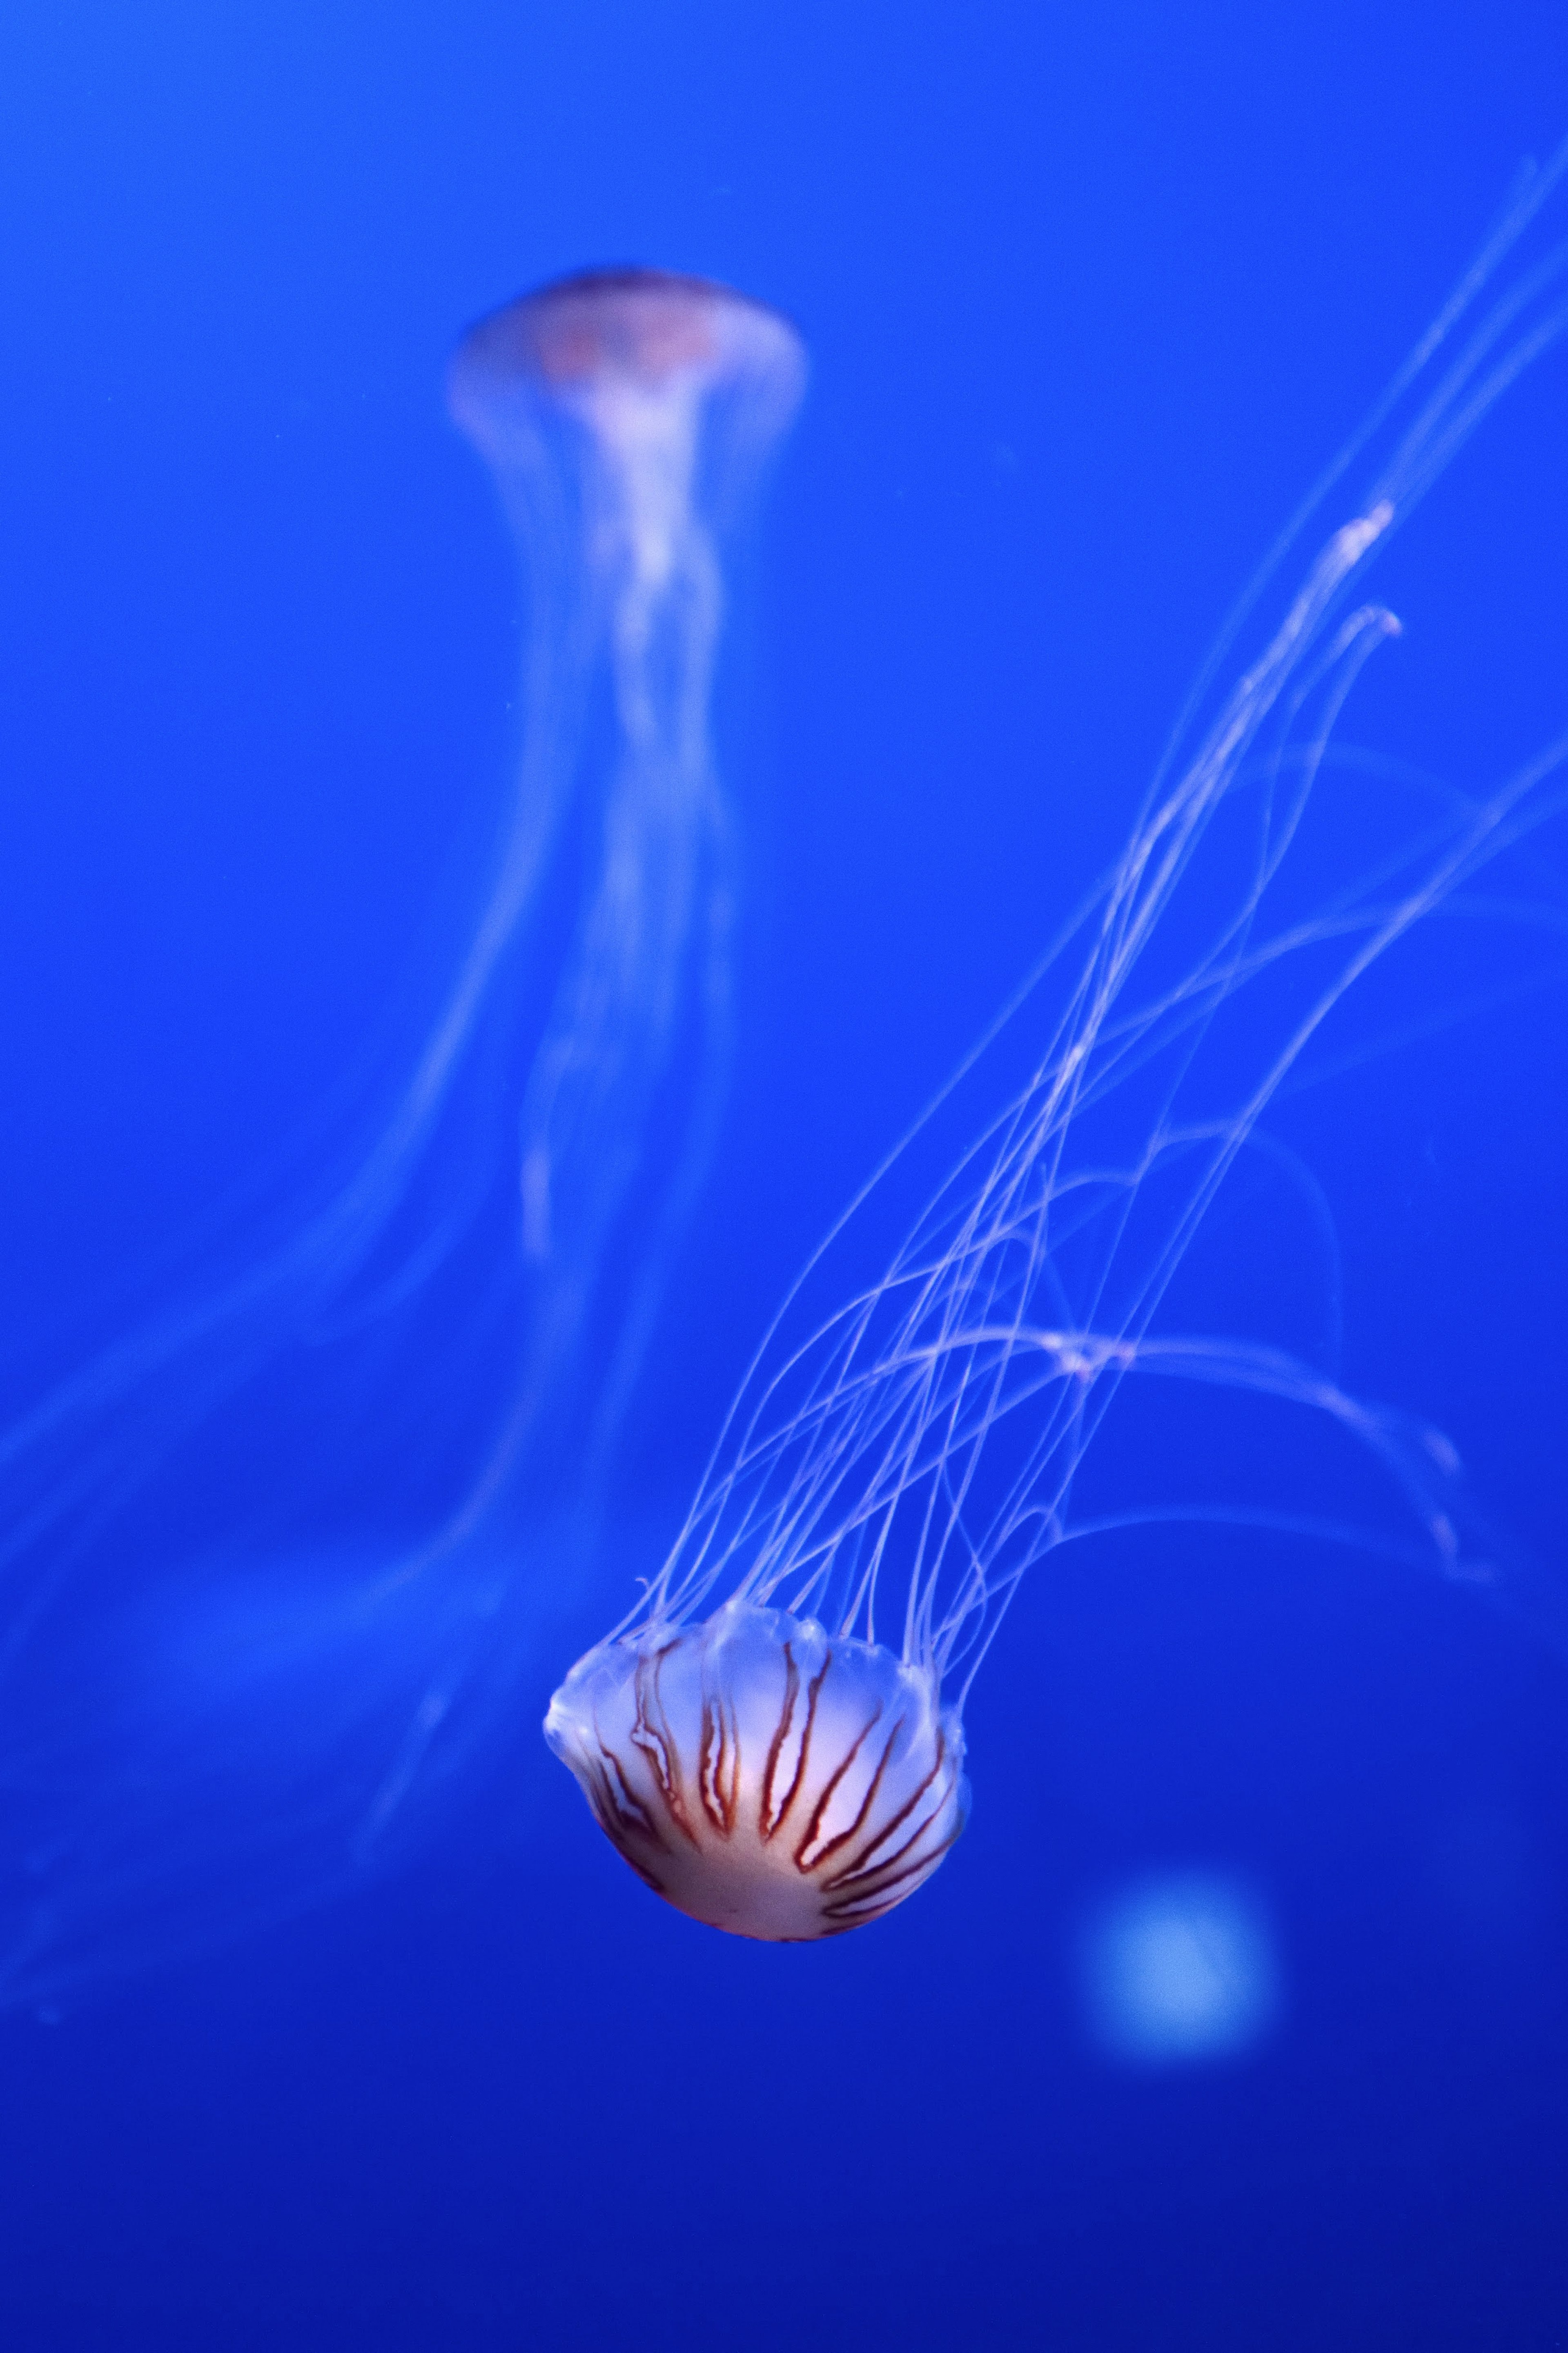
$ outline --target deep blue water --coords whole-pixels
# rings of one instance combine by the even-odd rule
[[[1023,1589],[968,1709],[973,1821],[932,1884],[885,1924],[819,1949],[731,1943],[663,1909],[617,1863],[533,1731],[555,1677],[657,1562],[758,1334],[805,1253],[1119,844],[1192,673],[1261,550],[1422,330],[1487,229],[1519,164],[1568,132],[1568,49],[1556,7],[968,7],[204,8],[13,9],[0,36],[1,385],[1,1368],[8,1413],[143,1309],[217,1213],[310,1140],[452,934],[472,831],[512,755],[518,592],[489,486],[442,410],[441,370],[462,326],[527,285],[593,261],[647,261],[725,279],[800,322],[814,377],[751,564],[725,711],[727,768],[744,838],[735,1065],[722,1134],[619,1454],[606,1553],[521,1680],[515,1744],[397,1873],[0,2023],[0,2316],[16,2353],[137,2348],[785,2346],[1543,2348],[1568,2341],[1568,1653],[1474,1594],[1351,1552],[1190,1528],[1074,1553]],[[1344,1071],[1278,1106],[1272,1129],[1320,1179],[1342,1260],[1343,1380],[1447,1430],[1513,1556],[1564,1580],[1568,976],[1551,927],[1507,919],[1437,939],[1348,1023]],[[1563,353],[1517,385],[1388,554],[1375,583],[1406,626],[1357,688],[1342,739],[1480,790],[1568,724]],[[1267,1948],[1267,1994],[1240,2048],[1140,2060],[1096,2030],[1093,1925],[1141,1887],[1228,1889]],[[1109,1451],[1110,1494],[1235,1442],[1212,1399],[1173,1395]],[[1289,1291],[1300,1270],[1263,1203],[1206,1278]],[[1568,842],[1540,838],[1534,902],[1568,910]]]

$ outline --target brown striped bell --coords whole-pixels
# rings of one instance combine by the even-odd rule
[[[575,1774],[605,1833],[648,1885],[688,1915],[738,1935],[773,1941],[810,1941],[843,1932],[889,1911],[928,1879],[962,1830],[968,1804],[957,1711],[942,1708],[934,1673],[872,1643],[837,1635],[784,1611],[734,1599],[699,1625],[648,1630],[599,1645],[576,1663],[552,1701],[543,1730],[552,1750]]]

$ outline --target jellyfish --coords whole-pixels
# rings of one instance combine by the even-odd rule
[[[755,1356],[672,1551],[624,1620],[574,1664],[550,1703],[544,1738],[578,1780],[599,1827],[650,1888],[697,1921],[764,1941],[818,1941],[881,1917],[922,1886],[957,1841],[967,1813],[965,1698],[1021,1579],[1069,1542],[1159,1516],[1157,1507],[1079,1511],[1085,1463],[1135,1380],[1179,1379],[1301,1408],[1367,1451],[1404,1516],[1396,1534],[1364,1537],[1521,1599],[1527,1579],[1500,1567],[1448,1442],[1393,1409],[1363,1402],[1274,1336],[1185,1330],[1177,1317],[1178,1277],[1269,1106],[1363,974],[1561,805],[1567,738],[1488,794],[1432,793],[1331,881],[1299,856],[1341,708],[1363,665],[1398,624],[1361,586],[1370,566],[1489,408],[1568,325],[1568,248],[1531,257],[1529,233],[1568,164],[1568,149],[1521,182],[1486,247],[1364,425],[1315,488],[1220,639],[1114,864],[934,1104],[885,1162],[805,1269]],[[1197,1515],[1349,1541],[1360,1532],[1310,1512],[1211,1500]],[[1320,544],[1272,628],[1261,625],[1260,600],[1308,531]],[[1223,676],[1249,629],[1259,641],[1228,688]],[[1322,536],[1321,510],[1342,496],[1342,520]]]
[[[338,1163],[272,1218],[273,1234],[81,1369],[0,1439],[0,1999],[34,2002],[306,1902],[384,1861],[462,1778],[507,1714],[520,1662],[591,1549],[595,1495],[647,1338],[677,1233],[701,1176],[725,1066],[733,890],[731,819],[713,757],[711,708],[730,536],[748,515],[805,385],[802,342],[781,314],[715,283],[627,268],[569,277],[486,317],[460,341],[447,379],[450,414],[493,472],[528,585],[521,755],[479,902],[414,1052]]]
[[[526,1082],[520,1114],[521,1249],[543,1291],[531,1345],[538,1360],[520,1396],[525,1421],[549,1398],[559,1419],[562,1357],[584,1353],[595,1289],[633,1188],[645,1218],[650,1198],[640,1160],[657,1097],[687,1032],[700,1040],[683,1154],[637,1252],[636,1298],[595,1370],[594,1422],[600,1436],[612,1430],[642,1348],[668,1242],[705,1157],[726,1039],[732,888],[728,823],[710,747],[712,670],[724,600],[719,546],[796,406],[805,381],[801,339],[779,314],[710,283],[644,269],[594,272],[556,284],[479,323],[461,343],[449,375],[452,413],[490,464],[524,548],[536,547],[576,555],[585,596],[534,648],[537,663],[562,662],[567,680],[534,681],[535,705],[577,712],[594,658],[604,660],[616,744],[606,765],[594,886]],[[542,744],[517,882],[524,883],[562,819],[572,769],[558,747]]]

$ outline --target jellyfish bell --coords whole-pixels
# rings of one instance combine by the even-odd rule
[[[457,349],[447,381],[451,414],[494,468],[512,499],[525,498],[542,448],[564,425],[576,430],[581,465],[598,480],[595,535],[602,564],[629,556],[635,573],[658,581],[668,576],[696,512],[716,528],[725,524],[799,403],[805,378],[805,349],[796,330],[777,311],[711,281],[654,269],[619,269],[581,272],[531,293],[478,322]]]
[[[545,1723],[546,1741],[579,1780],[601,1829],[642,1878],[678,1909],[706,1924],[763,1942],[814,1942],[881,1916],[925,1883],[960,1833],[968,1810],[958,1714],[942,1705],[936,1677],[872,1642],[829,1635],[817,1621],[734,1599],[703,1624],[605,1641],[577,1663],[552,1701]]]

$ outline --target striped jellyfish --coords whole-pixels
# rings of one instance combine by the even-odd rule
[[[710,715],[728,533],[743,520],[805,385],[801,340],[774,311],[706,280],[630,269],[578,275],[529,295],[475,325],[451,362],[449,408],[498,483],[527,577],[521,757],[479,898],[421,1039],[361,1143],[261,1250],[87,1366],[0,1440],[0,1778],[11,1792],[0,1852],[0,1999],[33,2000],[331,1890],[379,1856],[500,1725],[542,1612],[579,1566],[589,1504],[643,1351],[673,1237],[700,1175],[725,1060],[732,898],[730,818],[712,754]]]
[[[1341,706],[1364,662],[1398,626],[1362,588],[1367,570],[1484,414],[1568,323],[1568,248],[1531,259],[1522,247],[1568,153],[1521,184],[1493,237],[1363,428],[1314,490],[1218,646],[1112,868],[934,1106],[887,1161],[809,1265],[755,1356],[673,1550],[626,1620],[574,1666],[550,1703],[544,1737],[578,1779],[601,1830],[649,1886],[696,1920],[757,1939],[814,1941],[881,1917],[932,1875],[964,1825],[964,1699],[1020,1580],[1066,1544],[1157,1513],[1080,1514],[1074,1502],[1089,1450],[1132,1377],[1164,1376],[1289,1401],[1337,1423],[1387,1472],[1412,1551],[1447,1573],[1496,1584],[1447,1441],[1392,1411],[1361,1403],[1300,1356],[1268,1344],[1184,1333],[1168,1307],[1176,1276],[1268,1105],[1362,975],[1558,803],[1568,740],[1482,798],[1444,797],[1363,869],[1304,887],[1294,856]],[[1353,470],[1367,478],[1228,691],[1217,683],[1278,569]],[[1215,1510],[1211,1516],[1313,1532],[1307,1514]]]

